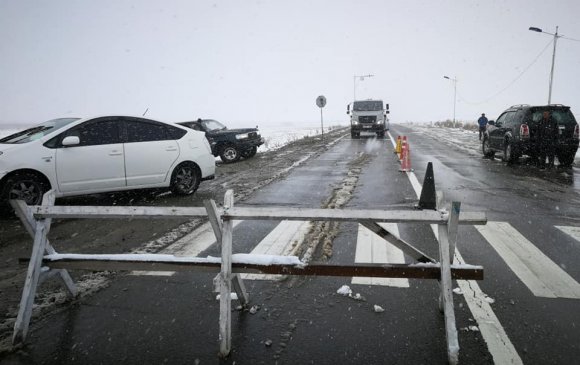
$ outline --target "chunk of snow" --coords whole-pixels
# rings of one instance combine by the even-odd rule
[[[337,294],[342,294],[340,295],[348,296],[352,294],[352,292],[351,288],[347,285],[343,285],[342,287],[337,290]]]
[[[492,298],[486,295],[485,294],[484,299],[487,303],[491,304],[495,303],[495,300]]]
[[[468,328],[470,331],[479,332],[479,328],[477,326],[473,325],[471,326],[468,327]]]
[[[238,300],[238,298],[237,293],[233,292],[230,295],[230,299],[233,300]],[[216,300],[220,300],[221,296],[219,293],[216,297]]]
[[[458,287],[454,289],[453,288],[453,292],[458,295],[462,295],[463,294],[462,290]]]
[[[377,305],[374,305],[374,312],[379,313],[384,312],[384,310],[381,306]]]

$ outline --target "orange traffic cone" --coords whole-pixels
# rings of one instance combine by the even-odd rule
[[[409,172],[412,171],[411,164],[410,154],[410,150],[409,145],[406,140],[406,137],[403,137],[402,155],[401,162],[401,167],[399,171],[405,172]]]

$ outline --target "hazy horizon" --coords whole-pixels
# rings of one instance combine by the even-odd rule
[[[277,2],[273,1],[110,1],[89,2],[51,1],[27,2],[7,0],[0,3],[0,51],[3,56],[0,60],[0,124],[33,124],[59,117],[117,114],[140,115],[148,108],[147,118],[174,121],[211,118],[233,125],[247,124],[320,123],[320,109],[314,104],[317,95],[325,95],[328,102],[323,111],[325,124],[348,123],[345,106],[353,100],[355,81],[357,99],[375,98],[389,102],[392,122],[429,122],[453,118],[453,83],[442,76],[457,77],[456,120],[473,121],[484,111],[491,120],[513,104],[546,104],[552,52],[552,36],[527,30],[531,25],[552,33],[559,26],[559,33],[576,40],[558,39],[552,102],[569,105],[578,116],[580,108],[579,69],[580,63],[580,2],[569,0],[546,2],[537,0],[475,1],[316,1]],[[361,81],[353,75],[375,75]]]

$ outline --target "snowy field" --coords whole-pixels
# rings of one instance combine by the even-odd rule
[[[260,127],[259,128],[260,132],[265,141],[263,145],[259,147],[258,151],[261,152],[278,149],[289,143],[302,138],[320,135],[321,131],[320,125],[296,124],[286,123],[284,124]],[[19,129],[5,129],[0,126],[0,138],[9,135],[25,128]],[[338,127],[335,125],[331,126],[325,126],[325,132]],[[244,127],[255,127],[255,125],[251,125],[232,126],[231,128]]]
[[[465,152],[468,155],[478,157],[482,157],[481,143],[478,138],[478,131],[473,131],[457,128],[436,127],[425,124],[403,124],[408,127],[409,127],[418,132],[432,137],[446,145]],[[580,164],[580,149],[576,155],[576,165]]]

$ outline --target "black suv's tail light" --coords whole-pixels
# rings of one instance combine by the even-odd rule
[[[520,127],[520,137],[524,139],[526,139],[530,137],[529,126],[526,124],[522,124]]]
[[[574,129],[573,138],[575,139],[579,139],[580,137],[580,129],[578,124],[576,124]]]

